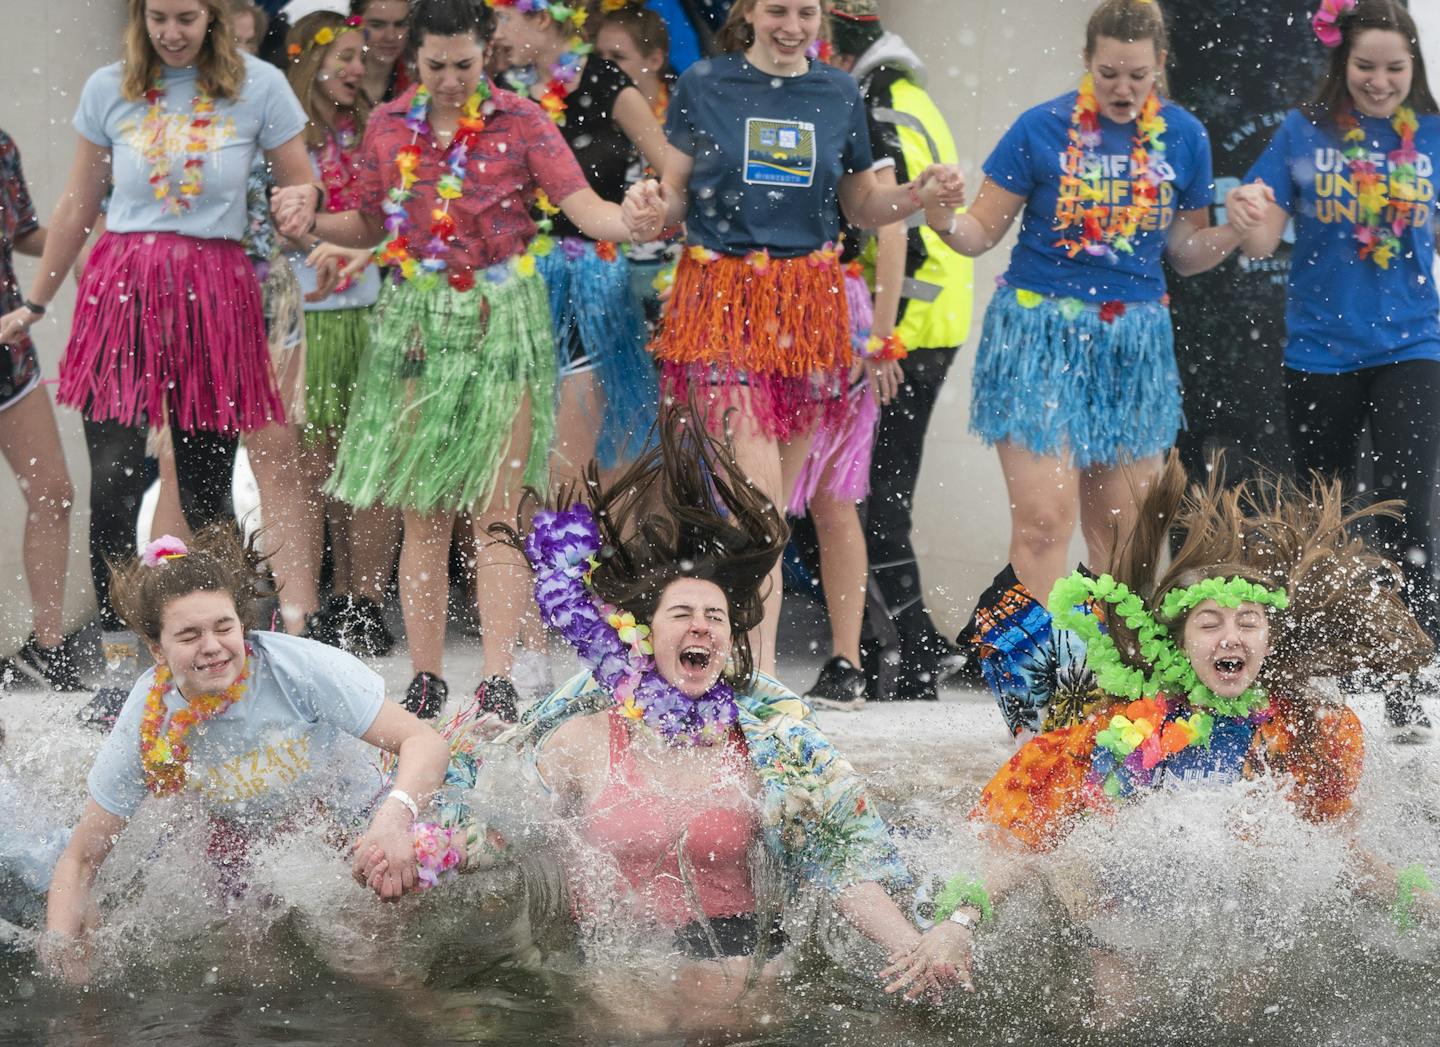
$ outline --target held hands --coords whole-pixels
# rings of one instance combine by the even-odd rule
[[[660,183],[651,178],[633,184],[627,191],[622,206],[622,217],[635,243],[657,240],[663,231],[666,208],[664,191]]]
[[[314,227],[317,204],[317,193],[315,184],[306,184],[281,187],[272,190],[271,208],[277,229],[281,235],[297,239],[304,239]]]
[[[395,900],[416,889],[417,881],[415,852],[411,831],[411,818],[408,810],[398,803],[388,802],[382,804],[374,817],[368,830],[353,846],[352,875],[356,882],[373,890],[382,900]]]
[[[974,992],[971,970],[973,939],[970,929],[946,920],[928,930],[910,950],[890,955],[890,965],[879,973],[880,980],[888,980],[884,990],[890,994],[903,990],[906,999],[915,1000],[923,994],[933,1002],[938,1002],[948,990],[957,985]]]
[[[1225,202],[1227,222],[1242,234],[1251,232],[1262,224],[1269,205],[1275,202],[1274,190],[1258,178],[1254,183],[1236,186],[1227,192]]]
[[[14,344],[15,340],[24,336],[33,325],[41,317],[22,306],[0,317],[0,345],[7,345]]]
[[[966,204],[966,190],[964,174],[957,165],[931,164],[924,169],[915,183],[915,189],[924,210],[927,224],[936,229],[943,231],[949,228],[956,209]]]
[[[343,284],[360,275],[373,259],[372,250],[365,248],[348,248],[322,242],[312,248],[304,263],[316,271],[317,279],[316,289],[304,296],[306,302],[318,302],[332,294]]]

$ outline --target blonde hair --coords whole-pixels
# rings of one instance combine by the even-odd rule
[[[198,87],[216,99],[232,99],[237,97],[246,79],[244,59],[234,38],[230,4],[224,0],[200,0],[210,17],[205,39],[196,62]],[[146,0],[129,0],[129,19],[124,36],[124,51],[121,93],[124,99],[131,102],[140,100],[160,77],[165,67],[150,40],[146,25]]]
[[[714,46],[717,52],[722,53],[747,51],[753,44],[755,39],[753,27],[745,20],[745,16],[752,13],[759,4],[761,0],[735,0],[729,11],[725,22],[714,38]],[[830,7],[829,0],[819,0],[821,21],[818,39],[828,42],[830,38],[829,19],[825,17],[829,12]]]
[[[317,11],[304,17],[290,29],[287,35],[287,50],[298,45],[301,49],[300,55],[290,60],[287,78],[308,119],[305,135],[306,146],[315,151],[323,148],[330,133],[330,124],[326,117],[328,111],[348,112],[355,122],[357,133],[362,133],[370,111],[370,104],[363,91],[358,91],[356,101],[351,105],[340,109],[325,99],[319,87],[319,71],[344,33],[352,31],[359,32],[358,28],[348,25],[344,16],[332,11]],[[335,35],[330,44],[310,46],[316,34],[328,27]]]

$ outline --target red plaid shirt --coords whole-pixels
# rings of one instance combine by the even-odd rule
[[[452,268],[483,269],[522,252],[537,231],[529,213],[535,190],[540,187],[556,205],[589,185],[562,134],[540,106],[509,91],[492,87],[492,96],[485,108],[485,128],[469,157],[463,195],[449,204],[458,229],[447,260]],[[355,200],[361,213],[383,217],[382,205],[389,190],[400,185],[400,176],[394,160],[400,149],[412,143],[413,134],[403,123],[416,88],[372,112],[356,162]],[[445,148],[421,137],[421,155],[412,196],[407,205],[411,245],[422,246],[428,238],[432,211],[439,205],[434,186],[445,170]]]

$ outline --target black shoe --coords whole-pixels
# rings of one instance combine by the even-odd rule
[[[382,657],[389,654],[395,645],[395,638],[386,625],[381,606],[364,596],[338,595],[331,598],[323,614],[330,634],[324,641],[356,655]]]
[[[53,648],[42,647],[32,632],[18,653],[17,660],[19,668],[36,682],[59,693],[85,690],[80,678],[77,664],[64,640]]]
[[[438,716],[448,697],[448,686],[444,680],[428,672],[419,672],[412,680],[403,703],[404,707],[422,719],[433,719]]]
[[[22,671],[19,665],[11,658],[0,658],[0,690],[8,691],[23,686],[29,679]]]
[[[481,712],[493,714],[504,723],[515,723],[518,719],[518,693],[510,680],[500,676],[492,676],[480,684],[475,693],[475,700]]]
[[[128,692],[114,687],[102,687],[95,693],[94,697],[77,712],[77,719],[84,725],[96,728],[107,733],[113,728],[128,696]]]
[[[1412,687],[1402,686],[1385,691],[1384,702],[1386,719],[1391,729],[1391,741],[1403,744],[1418,744],[1428,742],[1433,734],[1433,725],[1420,700],[1420,693]]]
[[[816,682],[803,696],[806,701],[817,707],[839,710],[858,710],[866,704],[866,675],[843,656],[835,655],[825,663]]]

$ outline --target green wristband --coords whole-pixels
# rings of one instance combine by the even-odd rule
[[[1415,863],[1396,874],[1396,897],[1392,909],[1392,917],[1398,929],[1403,932],[1408,932],[1414,929],[1416,925],[1411,911],[1413,907],[1417,890],[1434,891],[1434,886],[1422,865]]]
[[[957,875],[949,880],[935,900],[935,920],[937,924],[946,921],[960,906],[968,904],[980,910],[982,920],[993,920],[993,906],[989,893],[981,882],[962,875]]]

